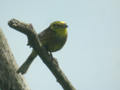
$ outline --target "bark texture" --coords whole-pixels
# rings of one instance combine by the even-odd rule
[[[19,21],[15,19],[13,19],[9,21],[8,24],[9,26],[20,32],[25,34],[26,36],[27,34],[28,40],[30,42],[28,42],[31,47],[37,52],[41,59],[46,65],[52,73],[56,78],[56,79],[63,88],[65,90],[76,90],[74,87],[63,72],[60,68],[58,63],[56,59],[55,58],[51,58],[51,56],[47,51],[42,45],[40,42],[40,41],[37,34],[31,24],[27,24]]]
[[[1,29],[0,30],[0,90],[30,90],[27,85],[23,77],[22,76],[17,74],[16,71],[18,68],[17,64],[16,63],[13,55],[9,47],[6,39]]]

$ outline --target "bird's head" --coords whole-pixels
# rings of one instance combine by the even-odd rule
[[[50,24],[50,29],[51,29],[55,31],[60,30],[64,30],[68,27],[66,23],[63,21],[56,21]]]

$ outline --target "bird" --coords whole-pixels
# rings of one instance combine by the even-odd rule
[[[67,31],[68,26],[66,22],[62,21],[55,21],[53,22],[44,30],[40,33],[38,35],[39,39],[42,44],[46,49],[47,51],[51,53],[53,52],[60,51],[58,50],[62,49],[66,42],[68,34]],[[27,59],[21,66],[17,71],[17,73],[25,74],[27,71],[29,67],[37,55],[36,51],[33,49],[31,53],[28,57]]]

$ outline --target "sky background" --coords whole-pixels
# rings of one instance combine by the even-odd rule
[[[16,60],[17,64],[20,66],[26,59],[31,52],[31,50],[27,45],[27,40],[26,36],[10,28],[7,24],[10,19],[15,18],[21,21],[28,23],[32,23],[36,31],[40,32],[50,25],[50,23],[57,20],[65,21],[69,24],[68,33],[68,39],[66,44],[63,49],[59,51],[54,53],[54,57],[58,58],[59,65],[76,89],[77,90],[120,90],[120,0],[0,0],[0,27],[2,28],[5,35]],[[30,67],[28,71],[24,76],[28,84],[32,90],[63,90],[59,84],[57,83],[55,78],[48,69],[38,56]]]

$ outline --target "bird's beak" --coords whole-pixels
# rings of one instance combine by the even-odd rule
[[[66,24],[64,24],[64,27],[67,28],[69,26]]]

